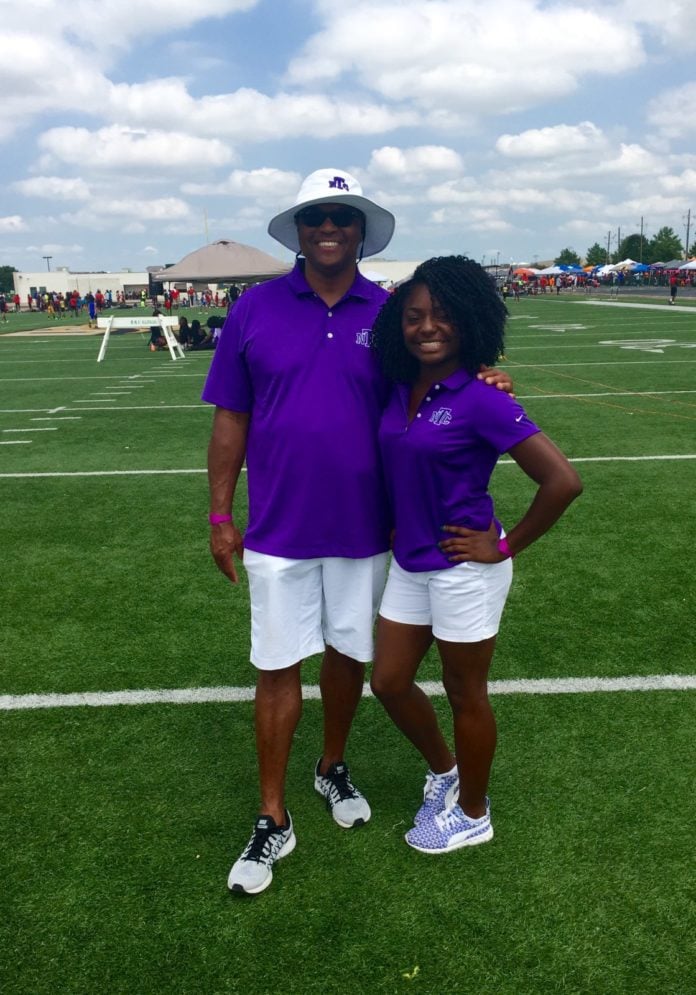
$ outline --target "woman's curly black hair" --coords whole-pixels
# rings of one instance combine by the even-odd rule
[[[458,332],[460,337],[460,355],[462,367],[474,375],[482,365],[493,366],[503,353],[505,321],[508,313],[489,274],[476,262],[464,256],[448,256],[429,259],[418,266],[409,280],[398,287],[379,312],[373,330],[372,347],[387,378],[393,382],[414,383],[420,368],[418,360],[406,350],[402,329],[402,315],[407,297],[416,285],[426,285],[432,297]]]

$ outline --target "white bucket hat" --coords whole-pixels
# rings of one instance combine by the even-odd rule
[[[302,208],[325,203],[343,204],[359,209],[365,216],[365,236],[362,246],[361,257],[373,255],[384,249],[391,239],[395,225],[395,218],[391,213],[364,197],[360,183],[350,174],[340,169],[326,168],[315,171],[305,178],[292,207],[274,217],[269,223],[268,234],[295,253],[300,253],[300,247],[295,216]]]

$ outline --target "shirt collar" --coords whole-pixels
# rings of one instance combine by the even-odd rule
[[[461,368],[443,380],[438,382],[440,387],[449,390],[455,390],[463,386],[474,378],[470,374],[467,370]]]
[[[380,288],[365,278],[356,268],[356,275],[353,283],[346,293],[343,298],[352,297],[364,300],[371,300],[375,298],[375,293],[381,293]],[[294,268],[287,276],[288,283],[293,291],[297,296],[311,295],[315,293],[307,281],[304,272],[304,259],[297,259]]]

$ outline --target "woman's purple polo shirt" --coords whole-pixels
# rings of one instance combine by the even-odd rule
[[[395,387],[381,422],[379,437],[384,469],[396,524],[394,555],[401,568],[411,571],[437,570],[453,566],[436,544],[449,535],[441,531],[443,525],[457,525],[484,531],[489,528],[494,512],[493,500],[488,493],[489,481],[499,455],[540,430],[527,417],[521,406],[508,395],[459,370],[431,388],[412,421],[408,422],[409,387],[400,384]]]
[[[362,558],[388,550],[390,521],[377,440],[379,422],[389,390],[370,348],[371,328],[387,293],[358,274],[349,292],[331,309],[310,288],[299,263],[290,274],[250,289],[238,299],[224,325],[202,395],[203,400],[229,410],[250,413],[247,453],[249,518],[244,544],[257,552],[302,559],[326,556]]]

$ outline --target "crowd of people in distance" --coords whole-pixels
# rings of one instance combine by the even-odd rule
[[[203,311],[215,308],[228,308],[239,296],[242,289],[234,285],[229,288],[223,288],[213,291],[209,288],[198,290],[191,286],[183,290],[172,288],[158,294],[144,288],[129,291],[109,289],[83,292],[77,289],[62,291],[33,290],[27,294],[24,306],[19,293],[0,293],[0,314],[5,315],[13,311],[18,313],[22,310],[45,313],[57,320],[70,317],[77,318],[90,310],[92,300],[97,314],[115,308],[142,307],[162,307],[164,313],[169,314],[181,308],[200,307]]]

